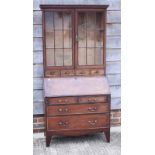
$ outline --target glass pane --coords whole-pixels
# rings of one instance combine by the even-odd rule
[[[94,47],[95,45],[95,35],[94,31],[87,31],[87,47]]]
[[[72,46],[72,35],[71,31],[64,31],[64,48],[71,48]]]
[[[50,32],[46,32],[46,48],[54,48],[54,31]]]
[[[78,29],[86,29],[86,13],[79,13],[78,16]]]
[[[78,64],[81,65],[86,65],[86,48],[79,48],[78,51]]]
[[[94,58],[95,60],[94,55],[94,48],[87,48],[87,65],[94,65]]]
[[[102,13],[96,13],[96,27],[97,29],[101,29],[102,27]]]
[[[64,66],[71,66],[72,64],[72,49],[64,49]]]
[[[95,51],[95,64],[98,65],[103,64],[103,48],[96,48]]]
[[[94,29],[95,27],[95,22],[96,24],[95,19],[96,13],[94,12],[88,12],[87,15],[87,29]]]
[[[55,31],[55,48],[63,48],[63,31]]]
[[[46,32],[49,32],[53,31],[53,12],[45,12],[45,22]]]
[[[62,27],[62,14],[63,16],[62,12],[55,12],[54,15],[54,28],[56,29],[60,29],[61,31]]]
[[[97,12],[93,11],[95,12],[83,12],[78,14],[78,61],[79,65],[98,65],[103,64],[103,26],[102,19],[103,17],[102,12]],[[96,48],[97,47],[99,48]]]
[[[55,49],[55,60],[56,66],[63,66],[63,49]]]
[[[78,47],[86,47],[86,31],[81,29],[79,29],[78,36]]]
[[[78,16],[78,39],[77,37],[78,41],[78,46],[81,47],[86,47],[86,13],[79,13]]]
[[[47,66],[54,66],[54,49],[46,49],[46,62]]]
[[[96,47],[102,47],[103,45],[103,32],[101,31],[96,31]]]
[[[64,29],[71,29],[71,13],[68,12],[64,12],[63,17],[64,25]]]

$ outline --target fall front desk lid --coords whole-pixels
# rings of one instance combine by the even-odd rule
[[[62,77],[60,78],[44,78],[44,96],[47,97],[51,97],[68,96],[72,96],[89,95],[95,95],[99,94],[102,95],[106,94],[110,94],[110,91],[107,79],[105,78],[107,77],[68,77],[62,78]]]

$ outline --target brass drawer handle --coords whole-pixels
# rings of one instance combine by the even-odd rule
[[[67,103],[68,102],[67,98],[66,100],[63,100],[59,99],[58,101],[59,103],[63,102]]]
[[[65,112],[68,112],[69,111],[67,107],[65,110]]]
[[[50,75],[53,75],[57,72],[50,72]]]
[[[88,99],[88,101],[92,101],[92,99]]]
[[[70,110],[68,108],[62,109],[63,108],[59,108],[58,111],[59,112],[68,112]]]
[[[67,126],[69,124],[66,120],[66,122],[62,121],[59,121],[58,124],[60,126]]]
[[[98,99],[94,98],[94,99],[89,98],[88,101],[92,101],[90,102],[95,101]]]
[[[89,124],[94,126],[95,124],[96,126],[97,120],[91,120],[93,121],[88,121]]]
[[[58,111],[61,112],[64,110],[61,108],[59,108]]]
[[[60,103],[63,101],[60,99],[57,101]]]
[[[97,108],[95,107],[89,107],[88,110],[89,111],[93,112],[97,110]]]

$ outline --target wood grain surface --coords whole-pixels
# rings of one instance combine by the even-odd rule
[[[64,78],[44,78],[44,96],[46,97],[50,97],[67,96],[72,96],[85,95],[106,94],[110,94],[110,91],[108,83],[106,78],[104,77],[68,77]]]

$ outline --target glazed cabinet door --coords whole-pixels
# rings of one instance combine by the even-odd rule
[[[105,20],[106,10],[102,9],[46,9],[43,13],[43,31],[44,61],[45,71],[56,70],[61,70],[68,69],[75,70],[81,68],[104,68],[105,64]]]
[[[104,35],[105,31],[104,24],[104,14],[103,10],[97,11],[93,10],[87,11],[89,10],[82,10],[78,9],[76,13],[77,26],[76,30],[77,32],[76,37],[76,41],[77,47],[76,45],[77,53],[77,66],[80,67],[84,66],[86,68],[91,67],[95,67],[102,66],[103,68],[104,62],[104,57],[103,53],[104,49]]]
[[[71,10],[66,10],[60,9],[62,10],[46,10],[44,13],[44,45],[45,55],[44,57],[47,69],[51,67],[54,68],[60,67],[58,68],[68,67],[72,67],[73,65],[73,38],[72,40],[73,34],[73,11]]]

